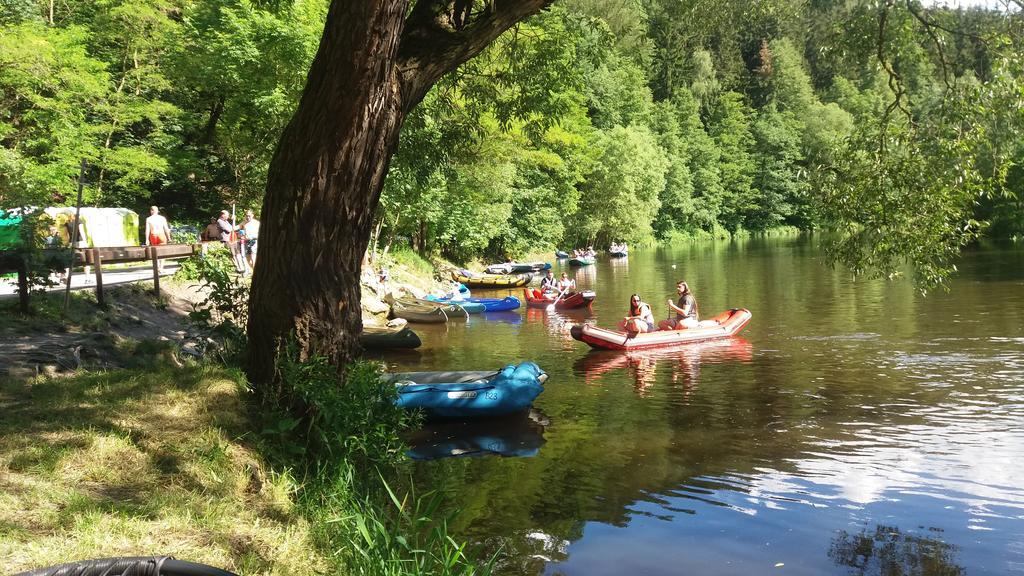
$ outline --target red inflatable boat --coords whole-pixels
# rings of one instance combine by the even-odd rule
[[[667,347],[680,344],[684,344],[734,336],[742,330],[753,316],[748,309],[731,309],[714,317],[715,324],[705,321],[706,327],[672,330],[661,330],[645,333],[632,334],[600,328],[590,324],[576,325],[571,328],[572,337],[596,349],[627,350]]]
[[[543,293],[539,290],[535,289],[525,288],[524,294],[527,306],[533,308],[545,308],[554,302],[555,308],[561,310],[578,308],[589,306],[596,296],[595,292],[586,290],[565,295],[556,302],[557,294],[547,293]]]

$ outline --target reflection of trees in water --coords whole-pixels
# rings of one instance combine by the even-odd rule
[[[872,533],[865,530],[858,534],[851,534],[843,530],[833,539],[829,557],[838,565],[852,568],[851,573],[860,575],[897,576],[963,576],[967,572],[954,562],[955,547],[937,539],[904,534],[898,528],[878,525]]]
[[[570,330],[573,325],[583,323],[587,319],[592,318],[594,314],[590,306],[574,309],[549,311],[542,309],[527,307],[526,312],[526,322],[531,323],[540,322],[550,334],[568,344],[571,349],[576,349],[578,345],[571,336]]]

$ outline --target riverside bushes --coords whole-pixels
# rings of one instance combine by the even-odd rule
[[[375,575],[462,575],[490,573],[490,562],[477,560],[467,548],[449,535],[447,527],[452,514],[441,511],[441,495],[431,492],[419,494],[412,486],[405,495],[397,493],[387,479],[399,476],[404,447],[399,433],[420,424],[420,416],[394,406],[397,393],[393,385],[381,382],[379,364],[359,361],[347,367],[343,386],[334,368],[321,357],[299,362],[293,350],[281,367],[282,384],[289,387],[307,408],[303,419],[281,413],[268,432],[276,437],[277,446],[303,469],[306,481],[297,499],[304,514],[312,523],[314,539],[321,551],[344,573]]]

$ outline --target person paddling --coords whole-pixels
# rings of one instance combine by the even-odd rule
[[[669,299],[668,305],[671,310],[675,311],[676,315],[675,319],[664,320],[659,325],[660,329],[665,330],[686,329],[699,327],[699,309],[696,301],[686,282],[680,279],[677,283],[678,302],[674,303]]]
[[[655,330],[654,317],[651,308],[648,304],[644,303],[638,294],[632,294],[630,301],[630,308],[629,315],[625,317],[620,325],[626,332],[633,333],[638,333],[651,332]]]
[[[559,292],[563,292],[568,294],[576,288],[576,284],[574,280],[568,277],[567,273],[562,272],[559,280],[555,283],[555,287]]]
[[[549,269],[546,273],[545,277],[541,281],[540,286],[541,292],[556,292],[560,290],[556,286],[556,281],[554,277],[553,272]]]

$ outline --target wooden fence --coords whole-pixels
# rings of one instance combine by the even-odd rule
[[[74,266],[88,265],[94,267],[96,296],[99,305],[106,306],[103,283],[103,266],[111,264],[152,261],[154,292],[156,296],[160,296],[160,287],[159,260],[183,258],[203,252],[203,244],[168,244],[157,246],[134,246],[73,249]],[[17,272],[20,306],[23,312],[29,311],[29,296],[27,267],[19,254],[9,251],[0,251],[0,273]],[[66,252],[59,250],[42,250],[44,256],[49,255],[56,261]]]

